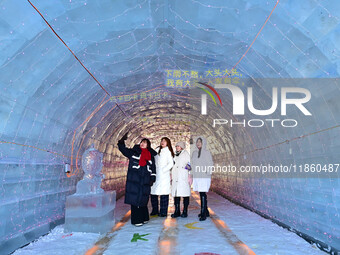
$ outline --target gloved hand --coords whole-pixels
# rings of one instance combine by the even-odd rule
[[[126,133],[121,139],[122,140],[127,140],[129,131],[127,132]]]
[[[150,186],[152,186],[156,180],[156,176],[152,175],[151,177],[150,175]]]
[[[126,139],[127,141],[128,133],[130,132],[127,132],[118,142],[119,143],[123,143]]]

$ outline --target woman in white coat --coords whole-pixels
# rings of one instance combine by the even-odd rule
[[[207,208],[207,197],[206,192],[208,192],[210,187],[211,181],[211,167],[214,165],[210,151],[207,148],[207,143],[204,137],[201,136],[196,139],[196,144],[197,150],[193,151],[191,161],[192,165],[192,169],[191,171],[193,175],[193,190],[200,192],[201,206],[201,212],[198,216],[200,221],[204,221],[209,216],[209,212]]]
[[[192,177],[189,173],[188,165],[190,167],[190,155],[185,149],[185,142],[178,142],[176,145],[176,151],[174,159],[175,164],[172,170],[172,195],[174,198],[175,212],[171,216],[172,218],[176,218],[180,216],[184,218],[187,217],[187,211],[189,203],[190,192],[191,192],[190,188],[192,181]],[[183,211],[181,215],[180,211],[180,198],[183,197]]]
[[[160,147],[158,153],[155,157],[156,167],[156,181],[151,188],[151,197],[152,211],[150,215],[157,215],[157,214],[161,217],[166,217],[168,208],[169,198],[169,194],[171,193],[170,176],[170,172],[174,164],[173,158],[174,154],[171,144],[170,139],[164,136],[161,140]],[[158,196],[160,196],[160,210],[158,210]]]

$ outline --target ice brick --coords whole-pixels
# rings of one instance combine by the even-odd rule
[[[66,201],[65,224],[65,232],[82,232],[105,233],[109,231],[115,224],[114,213],[116,198],[116,192],[114,191],[100,193],[78,194],[77,193],[67,197]]]

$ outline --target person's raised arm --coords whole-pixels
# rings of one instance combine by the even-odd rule
[[[118,148],[124,156],[129,157],[127,158],[131,158],[133,153],[132,150],[132,149],[127,148],[125,145],[125,140],[127,140],[128,132],[118,141]]]

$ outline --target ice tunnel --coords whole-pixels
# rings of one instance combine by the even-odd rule
[[[340,146],[340,80],[340,3],[335,0],[251,0],[210,1],[206,0],[112,0],[90,1],[85,0],[39,1],[1,0],[0,5],[0,118],[0,254],[67,254],[83,254],[98,246],[99,236],[93,236],[82,244],[76,242],[77,233],[65,234],[59,229],[65,223],[65,205],[67,197],[75,193],[77,183],[85,176],[81,164],[82,155],[91,145],[102,154],[102,190],[116,192],[116,217],[125,215],[130,210],[124,202],[128,160],[118,149],[117,142],[129,130],[126,146],[131,147],[143,138],[149,138],[155,150],[163,136],[169,137],[173,146],[179,141],[185,141],[188,153],[197,147],[193,137],[204,135],[214,163],[208,199],[210,218],[203,222],[197,220],[199,194],[192,191],[187,219],[152,218],[147,229],[143,226],[137,229],[128,222],[124,225],[117,217],[115,223],[120,223],[115,236],[107,245],[106,254],[134,254],[138,248],[144,254],[196,254],[281,254],[340,254],[340,184],[339,180]],[[57,228],[61,242],[47,243]],[[275,230],[268,231],[262,223],[269,222]],[[176,229],[167,240],[167,227]],[[138,231],[144,238],[130,239]],[[79,249],[74,252],[67,242],[71,242]],[[174,209],[170,197],[169,211]]]

